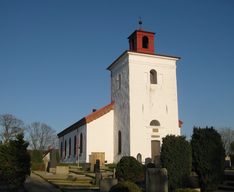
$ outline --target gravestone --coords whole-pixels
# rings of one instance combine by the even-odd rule
[[[160,156],[155,156],[154,160],[155,168],[160,168],[161,166]]]
[[[95,175],[95,185],[99,185],[99,181],[101,180],[102,176],[102,174],[100,172],[96,172]]]
[[[109,192],[111,188],[112,187],[117,184],[118,184],[118,180],[117,179],[107,178],[106,179],[102,179],[100,180],[99,189],[100,192]]]
[[[90,171],[93,172],[94,172],[94,164],[91,164],[90,167]]]
[[[55,149],[51,149],[50,154],[50,162],[48,163],[49,165],[49,172],[57,173],[56,172],[57,161],[56,158],[56,150]]]
[[[88,163],[83,163],[82,168],[83,171],[90,171],[90,165],[92,164]]]
[[[152,140],[151,143],[151,157],[152,163],[154,161],[155,157],[156,156],[160,156],[160,141],[156,140]]]
[[[95,172],[100,172],[100,160],[98,159],[97,158],[96,163],[94,166],[94,172],[97,173]]]
[[[164,168],[148,168],[146,171],[146,192],[168,192],[168,179],[167,170]]]
[[[147,166],[150,162],[151,164],[151,157],[150,159],[149,157],[145,159],[145,166],[147,169]]]
[[[189,187],[192,188],[199,188],[199,179],[198,175],[194,172],[191,172],[189,179]]]
[[[137,161],[141,163],[142,163],[142,156],[139,152],[137,155]]]
[[[155,168],[155,164],[153,163],[148,163],[146,168],[148,169],[149,168]]]

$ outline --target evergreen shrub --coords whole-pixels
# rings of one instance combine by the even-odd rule
[[[30,176],[30,156],[28,152],[27,151],[28,143],[24,141],[24,134],[20,134],[16,136],[16,140],[10,140],[9,144],[7,145],[2,145],[0,148],[0,181],[5,184],[7,185],[9,191],[17,191],[18,188],[23,184],[26,179],[27,176]]]
[[[118,163],[116,169],[116,178],[121,181],[128,181],[136,183],[136,182],[140,182],[144,181],[144,174],[142,165],[133,157],[129,156],[123,156],[119,162]]]
[[[42,160],[43,156],[42,158],[42,152],[39,150],[33,150],[33,163],[43,163]]]
[[[31,166],[31,170],[40,171],[45,171],[45,164],[43,163],[33,163]]]
[[[129,182],[125,181],[126,182],[120,182],[112,187],[110,190],[110,192],[140,192],[140,190],[138,186],[134,183],[133,182]]]
[[[60,156],[58,151],[56,149],[56,159],[57,163],[60,163]]]
[[[221,182],[225,167],[225,150],[223,146],[220,134],[212,127],[210,128],[207,127],[202,129],[203,128],[198,128],[194,127],[193,132],[191,143],[192,151],[192,168],[195,173],[199,176],[199,185],[203,192],[204,191],[210,191],[215,190],[217,189],[220,182]]]
[[[168,186],[170,190],[173,190],[177,188],[183,188],[187,187],[188,180],[190,175],[192,162],[191,147],[189,142],[187,141],[185,136],[184,136],[167,135],[167,136],[163,138],[163,142],[161,152],[161,163],[162,167],[167,169],[168,173]]]

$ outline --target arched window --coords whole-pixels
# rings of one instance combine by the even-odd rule
[[[155,70],[151,70],[150,73],[150,83],[153,84],[157,84],[157,72]]]
[[[65,158],[66,156],[66,139],[65,141]]]
[[[153,120],[150,122],[150,126],[160,126],[160,125],[159,121],[155,120]]]
[[[142,39],[142,44],[143,48],[149,48],[148,45],[148,37],[144,36]]]
[[[61,146],[60,153],[61,158],[62,158],[63,146],[63,142],[61,142]]]
[[[119,131],[118,134],[118,154],[122,153],[121,152],[121,131]]]
[[[69,156],[71,156],[71,138],[69,138]]]
[[[117,89],[120,89],[121,87],[121,74],[118,74],[117,79]]]
[[[74,136],[74,155],[76,155],[76,136]]]
[[[80,137],[80,154],[83,153],[83,134],[81,132]]]

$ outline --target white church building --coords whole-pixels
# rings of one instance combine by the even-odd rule
[[[154,54],[154,37],[155,33],[145,31],[141,28],[134,31],[129,37],[129,50],[127,50],[120,56],[107,68],[111,73],[111,103],[98,110],[95,110],[90,114],[84,117],[58,134],[59,140],[59,151],[61,158],[61,162],[70,163],[76,163],[78,158],[80,163],[87,163],[91,161],[91,152],[105,152],[105,161],[108,163],[116,163],[120,160],[122,156],[132,156],[136,157],[139,152],[142,156],[142,160],[152,155],[152,142],[157,141],[162,142],[162,138],[169,134],[180,135],[180,128],[184,122],[179,120],[178,115],[177,83],[176,74],[176,62],[181,58],[173,56]]]

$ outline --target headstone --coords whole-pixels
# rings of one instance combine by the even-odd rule
[[[114,168],[113,171],[113,178],[115,178],[116,170],[116,168]]]
[[[167,170],[164,168],[148,168],[146,171],[146,192],[168,192],[168,179]]]
[[[141,163],[142,163],[142,156],[139,152],[137,155],[137,161]]]
[[[151,157],[150,159],[149,157],[145,159],[145,166],[147,169],[147,164],[151,163]]]
[[[90,171],[93,172],[94,172],[94,164],[91,164],[90,167]]]
[[[50,168],[56,168],[57,164],[56,155],[56,151],[53,147],[53,149],[51,149],[50,154]]]
[[[109,178],[105,179],[102,179],[100,180],[99,189],[100,192],[109,192],[111,188],[112,187],[117,184],[118,184],[118,180],[116,179]]]
[[[155,156],[160,156],[160,141],[156,140],[152,140],[151,143],[151,157],[152,163],[154,160]]]
[[[94,166],[94,172],[97,173],[95,172],[100,172],[100,160],[98,159],[97,158],[96,163]]]
[[[189,179],[189,187],[192,188],[199,188],[199,179],[198,175],[194,172],[191,172]]]
[[[146,168],[148,169],[149,168],[155,168],[155,164],[153,163],[148,163]]]
[[[49,172],[56,173],[57,160],[56,159],[56,150],[55,149],[51,149],[50,154],[50,162],[48,162]]]
[[[155,168],[160,168],[161,166],[160,156],[155,156],[154,160]]]
[[[102,174],[100,172],[96,172],[95,175],[95,185],[99,185],[99,181],[101,180]]]
[[[83,166],[82,169],[84,171],[90,171],[90,165],[92,164],[88,163],[83,163],[82,166]]]

